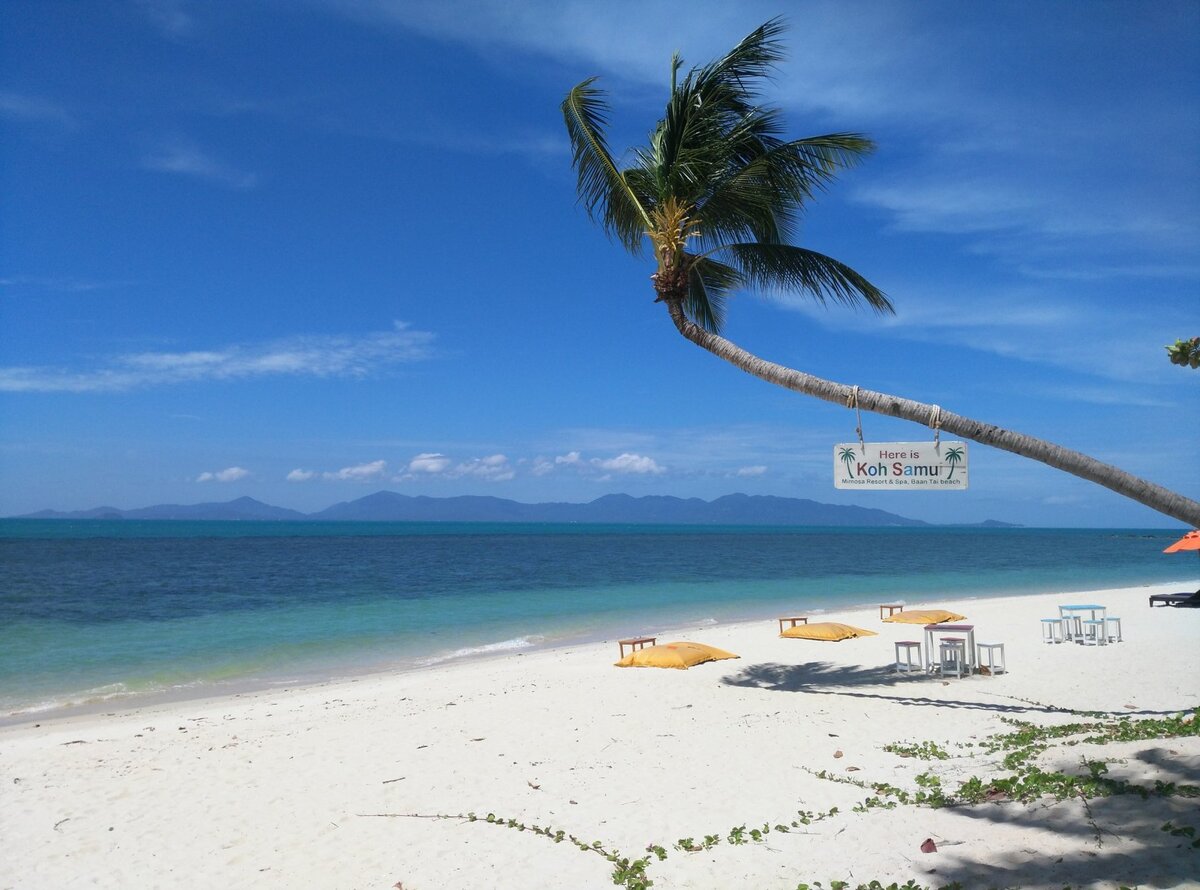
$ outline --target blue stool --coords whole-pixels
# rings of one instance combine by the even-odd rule
[[[1041,618],[1043,643],[1061,643],[1064,641],[1062,620],[1058,618]]]

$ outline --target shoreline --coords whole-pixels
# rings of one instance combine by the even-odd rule
[[[750,626],[774,620],[775,611],[760,606],[751,610],[752,616],[724,620],[708,617],[670,622],[639,630],[637,626],[610,637],[603,631],[577,633],[572,639],[545,639],[540,633],[456,649],[443,654],[408,656],[391,660],[339,665],[344,669],[335,673],[317,672],[313,663],[298,665],[284,673],[273,673],[219,681],[198,681],[180,686],[136,692],[121,691],[105,696],[42,707],[31,706],[0,715],[0,728],[105,714],[114,711],[237,698],[258,693],[321,687],[371,678],[422,672],[478,662],[614,642],[620,636],[642,635],[664,636],[703,632],[710,628]],[[1047,596],[1043,593],[974,593],[956,598],[908,599],[909,608],[939,608],[945,602],[967,603]],[[874,608],[872,600],[799,610],[815,616],[862,612]],[[1147,595],[1200,586],[1200,578],[1191,581],[1145,584],[1135,589],[1145,589]],[[1105,591],[1088,589],[1055,591],[1054,596],[1087,596]],[[905,596],[888,600],[905,603]]]
[[[833,643],[779,639],[774,620],[677,628],[660,636],[707,643],[742,656],[685,670],[618,669],[612,640],[286,688],[72,715],[0,728],[0,835],[22,855],[0,860],[0,889],[64,886],[84,876],[100,887],[190,886],[358,888],[597,888],[613,886],[611,864],[600,856],[528,831],[468,823],[469,812],[556,828],[632,857],[658,844],[667,856],[650,864],[655,889],[737,887],[794,890],[801,881],[896,881],[936,887],[957,879],[965,886],[1189,886],[1197,855],[1160,827],[1196,824],[1194,799],[1122,797],[1027,804],[1005,801],[950,808],[855,809],[877,782],[917,791],[916,776],[932,770],[947,784],[1003,769],[979,744],[1018,720],[1061,726],[1087,711],[1155,720],[1200,708],[1200,609],[1149,608],[1146,596],[1176,584],[1075,593],[1067,600],[1098,602],[1123,619],[1123,641],[1102,647],[1044,644],[1038,622],[1065,600],[1061,594],[943,602],[976,625],[979,642],[1005,642],[1008,673],[947,679],[892,674],[893,640],[919,637],[919,626],[882,624],[875,606],[822,616],[876,631],[878,636]],[[1080,771],[1082,759],[1105,760],[1114,778],[1200,785],[1200,736],[1052,749],[1040,757],[1048,768]],[[839,813],[754,843],[683,852],[676,843],[827,813]],[[885,750],[895,744],[941,746],[950,759],[929,762]],[[937,855],[918,851],[925,838],[935,839]]]
[[[429,538],[331,537],[318,551],[289,540],[184,538],[96,545],[75,539],[18,544],[7,567],[0,611],[10,618],[0,632],[0,721],[11,724],[68,709],[107,709],[163,699],[201,697],[421,667],[499,648],[541,649],[648,632],[709,619],[718,623],[769,618],[777,610],[840,610],[875,601],[1027,595],[1180,581],[1198,568],[1191,560],[1164,558],[1152,534],[1126,530],[1007,530],[983,535],[972,529],[919,534],[872,528],[854,534],[802,528],[797,535],[749,535],[684,536],[664,541],[652,535],[546,535],[498,545],[495,536],[439,536],[433,563],[425,565]],[[61,563],[64,571],[43,578],[44,567]],[[168,571],[172,565],[192,565],[194,572]],[[92,591],[97,579],[107,579],[99,596]]]
[[[540,835],[454,818],[407,818],[476,813],[562,830],[632,857],[659,843],[668,858],[653,863],[654,889],[743,887],[788,890],[811,880],[915,880],[919,886],[1037,886],[1187,886],[1196,854],[1159,829],[1164,823],[1195,824],[1194,800],[1122,798],[1045,805],[991,804],[963,807],[855,811],[874,782],[909,788],[923,770],[945,771],[946,783],[999,768],[978,742],[1008,728],[1010,718],[1058,725],[1079,717],[1063,708],[1144,717],[1176,715],[1200,705],[1199,609],[1149,608],[1146,597],[1173,584],[1073,594],[1121,612],[1124,641],[1103,647],[1042,644],[1037,621],[1064,599],[1060,594],[942,602],[976,624],[980,642],[1005,642],[1009,673],[948,680],[890,673],[894,639],[919,638],[919,626],[882,624],[875,607],[826,614],[879,634],[837,644],[780,639],[774,621],[680,628],[662,635],[717,645],[743,657],[684,670],[618,669],[612,641],[494,656],[426,668],[210,698],[122,708],[0,728],[0,835],[23,854],[0,860],[0,889],[61,886],[85,876],[102,889],[185,883],[200,886],[351,888],[602,888],[613,885],[610,861]],[[1063,769],[1080,769],[1080,757],[1115,757],[1111,773],[1144,782],[1200,782],[1200,738],[1122,743],[1107,751],[1064,747]],[[840,813],[758,843],[680,852],[676,843],[830,811]],[[929,763],[883,750],[897,743],[942,745],[951,759]],[[940,854],[919,853],[924,838],[934,838]]]

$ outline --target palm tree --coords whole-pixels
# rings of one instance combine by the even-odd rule
[[[839,453],[838,459],[842,461],[846,468],[847,476],[852,476],[852,465],[855,458],[855,450],[851,447],[843,447]]]
[[[1189,340],[1178,340],[1172,345],[1166,346],[1169,358],[1172,363],[1183,366],[1189,366],[1193,369],[1200,368],[1200,337],[1194,337]]]
[[[950,465],[950,469],[947,478],[952,479],[957,465],[962,459],[964,454],[963,449],[956,447],[949,448],[945,455],[946,462]]]
[[[679,81],[681,61],[676,55],[671,64],[671,91],[663,117],[624,170],[616,164],[605,140],[609,105],[591,77],[574,87],[561,105],[571,143],[579,198],[593,219],[635,256],[649,244],[658,267],[651,277],[656,294],[681,336],[748,373],[798,393],[928,425],[934,418],[943,431],[1034,459],[1097,483],[1194,526],[1200,525],[1200,503],[1060,446],[910,400],[832,382],[761,359],[720,335],[727,296],[740,289],[799,291],[823,303],[830,300],[886,313],[893,309],[886,295],[854,270],[832,258],[789,243],[794,224],[807,201],[834,179],[838,171],[857,164],[874,146],[861,134],[843,133],[786,141],[779,110],[756,104],[755,81],[768,75],[782,57],[782,21],[773,18],[750,34],[722,59],[691,70]]]

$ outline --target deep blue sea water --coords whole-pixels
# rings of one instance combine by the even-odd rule
[[[1200,564],[1191,554],[1161,554],[1179,533],[1165,530],[1079,530],[946,528],[886,529],[373,523],[0,520],[0,717],[65,705],[167,691],[218,692],[240,685],[305,682],[381,669],[411,668],[492,651],[611,638],[699,622],[773,617],[780,609],[813,611],[897,599],[917,600],[1073,591],[1169,582],[1196,587]]]

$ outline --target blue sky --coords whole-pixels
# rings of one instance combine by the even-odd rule
[[[426,495],[489,494],[524,501],[585,501],[610,492],[712,497],[736,491],[861,504],[941,523],[994,519],[1047,526],[1178,526],[1177,522],[1075,477],[972,443],[968,492],[870,493],[834,490],[832,446],[855,439],[854,412],[754,381],[679,338],[649,285],[651,266],[608,242],[577,204],[559,103],[575,82],[598,74],[615,108],[610,143],[617,152],[641,142],[662,111],[675,49],[692,65],[710,60],[771,16],[786,17],[789,56],[766,96],[785,110],[794,137],[849,130],[872,135],[879,150],[809,208],[800,243],[847,262],[890,294],[895,317],[747,295],[734,299],[724,334],[760,356],[839,382],[895,394],[1072,447],[1188,495],[1200,498],[1200,373],[1169,364],[1163,345],[1200,332],[1200,5],[1184,2],[1105,2],[521,3],[397,0],[115,0],[104,2],[15,1],[0,9],[0,513],[226,500],[243,495],[307,511],[383,489]],[[864,414],[868,441],[923,441],[932,431],[913,424]]]

